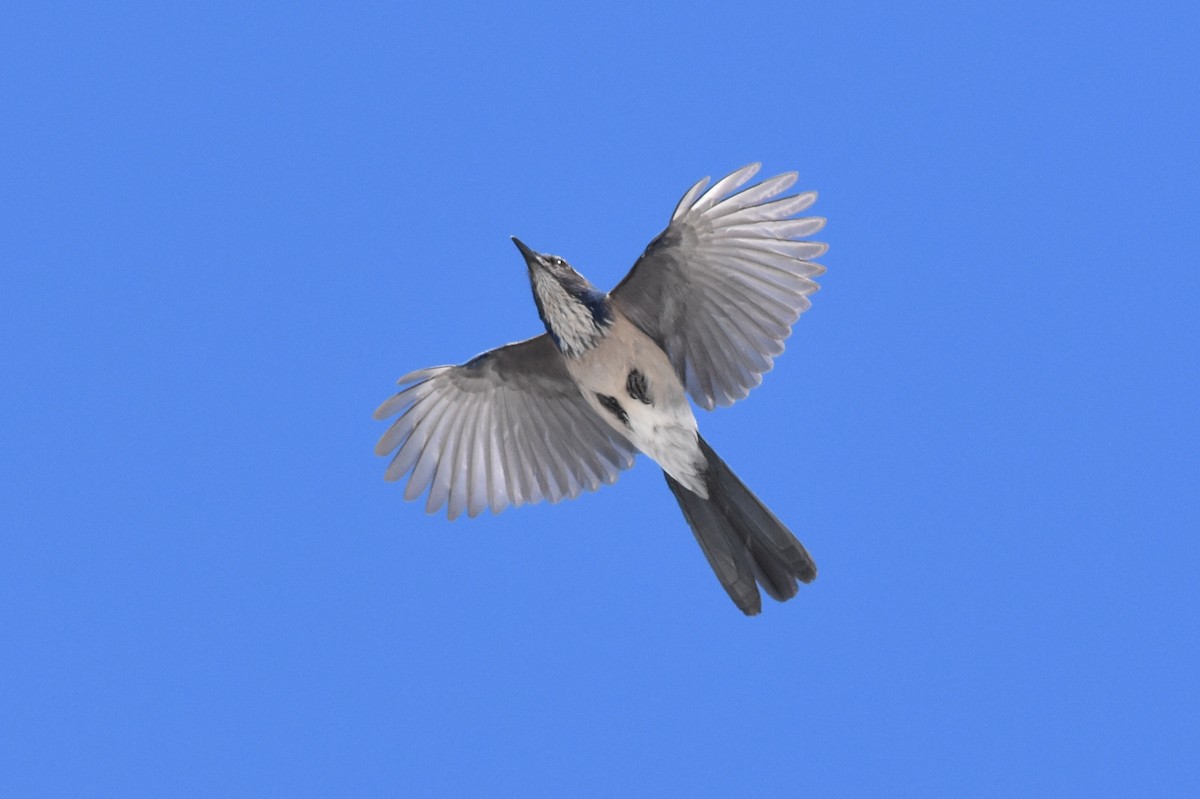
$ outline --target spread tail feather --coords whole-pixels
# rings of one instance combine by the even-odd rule
[[[809,583],[817,577],[815,564],[803,546],[795,537],[736,476],[703,439],[699,437],[699,445],[708,462],[704,477],[710,497],[702,498],[680,484],[664,472],[668,484],[705,555],[721,583],[737,606],[749,616],[761,611],[761,599],[756,583],[777,601],[785,601],[796,595],[799,581]]]

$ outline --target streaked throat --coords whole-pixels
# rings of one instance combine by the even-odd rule
[[[586,290],[577,295],[572,293],[555,277],[534,269],[531,275],[537,309],[547,331],[562,353],[569,357],[577,357],[594,348],[605,335],[614,320],[606,295],[594,289]]]

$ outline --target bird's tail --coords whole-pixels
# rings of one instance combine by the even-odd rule
[[[663,473],[705,555],[718,578],[737,606],[749,616],[761,611],[761,599],[756,582],[775,600],[786,601],[797,594],[799,581],[809,583],[816,578],[816,567],[805,548],[796,538],[735,475],[701,437],[698,443],[709,464],[704,477],[710,495],[704,499]]]

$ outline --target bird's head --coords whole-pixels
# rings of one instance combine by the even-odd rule
[[[535,252],[514,236],[513,241],[525,258],[536,306],[548,333],[562,352],[568,356],[577,356],[594,347],[614,319],[607,295],[598,289],[560,257]]]

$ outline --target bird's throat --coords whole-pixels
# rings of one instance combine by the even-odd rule
[[[534,296],[538,311],[547,331],[562,353],[568,357],[577,357],[594,348],[604,336],[612,321],[612,314],[607,296],[597,291],[577,295],[570,292],[555,277],[533,271],[531,278]]]

